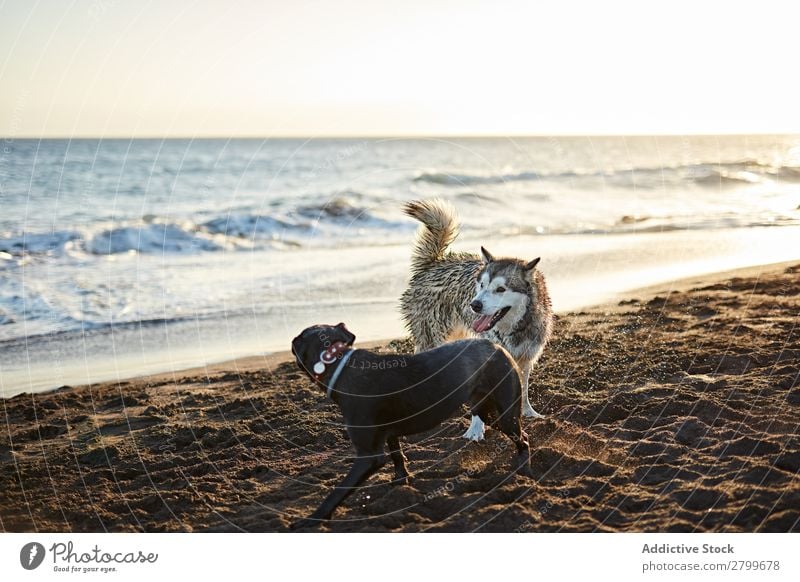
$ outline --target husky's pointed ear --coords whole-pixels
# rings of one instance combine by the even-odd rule
[[[539,257],[527,263],[523,268],[527,271],[533,270],[540,261],[542,259]]]
[[[481,247],[481,253],[485,262],[487,263],[491,263],[495,260],[492,254],[487,250],[483,247]]]

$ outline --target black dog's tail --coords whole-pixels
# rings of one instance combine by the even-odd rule
[[[422,201],[413,201],[406,204],[403,209],[405,214],[421,222],[422,226],[418,231],[411,262],[413,271],[417,272],[424,269],[443,258],[446,250],[458,235],[459,226],[455,210],[448,202],[440,199],[431,199]]]

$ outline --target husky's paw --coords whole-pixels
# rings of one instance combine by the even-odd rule
[[[479,416],[472,416],[472,418],[470,426],[467,430],[462,436],[466,439],[474,441],[480,441],[484,439],[485,426],[483,422]]]
[[[526,404],[523,408],[522,413],[523,417],[534,418],[544,418],[545,416],[537,412],[530,404]]]

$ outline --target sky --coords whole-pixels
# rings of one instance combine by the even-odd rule
[[[399,2],[348,0],[327,1],[83,0],[0,0],[0,137],[346,136],[351,135],[464,135],[800,133],[797,21],[791,2],[629,2],[418,0]]]

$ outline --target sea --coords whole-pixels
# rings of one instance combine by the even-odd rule
[[[410,252],[417,224],[400,211],[404,201],[435,197],[446,199],[457,209],[462,225],[455,249],[476,252],[484,245],[494,254],[542,259],[539,267],[547,277],[556,311],[564,312],[610,301],[640,287],[741,267],[800,259],[800,136],[608,136],[459,138],[125,139],[3,139],[0,150],[0,396],[185,369],[234,358],[284,351],[301,328],[316,323],[347,323],[362,342],[404,335],[397,299],[407,283]]]

